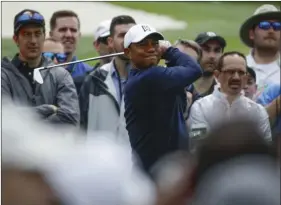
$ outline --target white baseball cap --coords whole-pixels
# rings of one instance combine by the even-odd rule
[[[130,28],[128,32],[126,34],[124,38],[124,48],[128,48],[129,47],[131,43],[136,43],[141,41],[148,36],[152,34],[156,34],[159,36],[159,40],[164,40],[164,36],[160,33],[156,31],[156,29],[147,24],[137,24]]]
[[[94,33],[95,42],[98,38],[105,37],[106,37],[110,35],[110,28],[111,20],[104,20],[106,21],[102,21],[98,26]]]

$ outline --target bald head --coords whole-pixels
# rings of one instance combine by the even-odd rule
[[[44,43],[43,53],[44,52],[59,53],[64,53],[64,49],[63,44],[59,41],[54,40],[56,39],[48,38],[50,39],[46,39]]]

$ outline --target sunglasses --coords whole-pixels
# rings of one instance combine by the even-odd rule
[[[18,23],[30,20],[44,21],[44,17],[40,14],[39,13],[29,14],[25,13],[21,15],[17,18],[16,23]]]
[[[67,55],[63,53],[57,53],[49,52],[45,52],[44,51],[43,56],[52,60],[56,59],[58,62],[59,63],[64,63],[66,61],[67,57]]]
[[[263,21],[259,23],[258,26],[259,28],[265,30],[270,30],[268,29],[273,28],[275,32],[276,31],[280,31],[281,29],[281,23],[279,22],[275,22]]]

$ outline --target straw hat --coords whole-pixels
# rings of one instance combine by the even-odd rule
[[[264,4],[256,9],[253,15],[244,22],[240,28],[240,37],[244,44],[245,44],[250,47],[253,47],[253,43],[251,39],[249,37],[249,31],[254,25],[255,24],[261,22],[259,21],[268,20],[281,20],[281,11],[277,9],[274,5],[266,4]]]

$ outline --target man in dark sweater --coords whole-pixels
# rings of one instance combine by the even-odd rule
[[[133,68],[130,72],[128,80],[125,89],[125,109],[126,127],[129,133],[130,141],[133,150],[139,157],[144,169],[148,171],[155,162],[161,157],[180,148],[181,141],[187,137],[186,124],[183,116],[184,106],[183,96],[185,87],[201,77],[202,73],[200,66],[193,58],[181,52],[176,48],[171,47],[170,43],[166,41],[158,41],[164,39],[163,35],[150,26],[145,24],[139,24],[130,28],[124,39],[124,51],[130,60]],[[165,59],[168,67],[158,66],[160,58]]]

